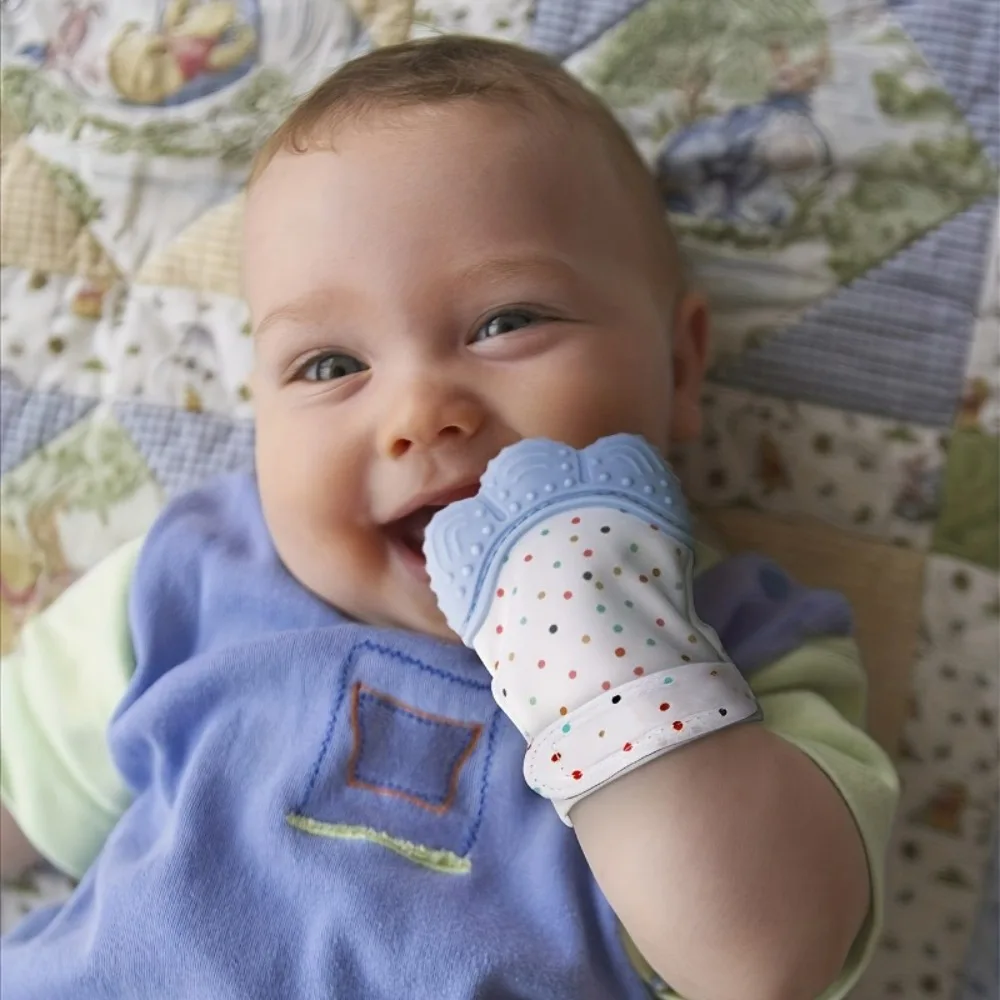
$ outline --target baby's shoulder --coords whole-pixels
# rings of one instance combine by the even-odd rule
[[[182,635],[187,635],[188,655],[201,650],[205,644],[216,648],[266,633],[337,624],[341,617],[302,586],[285,570],[265,524],[255,477],[249,472],[224,476],[172,500],[162,511],[143,543],[129,589],[129,621],[138,653],[148,647],[175,649]]]
[[[240,472],[219,477],[196,489],[180,494],[169,501],[159,515],[148,533],[144,550],[148,551],[168,545],[177,557],[204,552],[205,546],[223,546],[228,549],[250,549],[271,548],[263,516],[256,478],[251,472]]]

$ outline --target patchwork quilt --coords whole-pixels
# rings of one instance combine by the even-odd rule
[[[651,164],[692,272],[713,303],[716,343],[702,443],[674,457],[691,497],[730,544],[775,554],[809,583],[836,586],[853,599],[871,677],[873,729],[899,760],[906,791],[891,854],[887,927],[880,952],[856,997],[997,997],[996,808],[1000,576],[1000,301],[998,297],[997,166],[1000,155],[1000,5],[988,0],[113,0],[5,0],[1,7],[0,216],[0,651],[10,650],[21,627],[107,552],[144,531],[169,495],[251,462],[250,329],[240,287],[238,243],[245,178],[254,150],[300,96],[344,60],[368,48],[431,33],[458,32],[506,38],[550,52],[611,105]],[[43,870],[2,891],[3,927],[9,928],[26,909],[67,892],[64,880]]]

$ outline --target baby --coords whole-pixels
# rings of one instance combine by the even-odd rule
[[[661,454],[700,433],[699,401],[709,333],[705,302],[687,286],[650,175],[610,112],[561,69],[539,55],[494,42],[449,37],[378,50],[341,68],[300,105],[259,154],[246,203],[245,279],[255,332],[256,468],[171,502],[145,539],[114,554],[30,625],[3,670],[2,784],[7,855],[18,847],[15,823],[35,851],[82,881],[66,904],[31,915],[3,941],[2,992],[13,1000],[115,998],[650,998],[797,1000],[847,995],[879,933],[882,858],[898,791],[890,761],[859,728],[865,683],[841,599],[797,586],[777,567],[753,556],[726,559],[691,538],[682,499]]]

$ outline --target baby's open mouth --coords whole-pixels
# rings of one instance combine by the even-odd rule
[[[389,531],[396,541],[410,552],[423,559],[423,544],[427,526],[436,512],[442,509],[442,505],[427,505],[390,524]]]
[[[393,521],[386,524],[386,530],[390,537],[400,545],[407,555],[419,560],[420,564],[424,563],[423,546],[427,527],[434,515],[449,504],[477,495],[479,488],[478,480],[461,487],[447,490],[433,496],[426,502]]]

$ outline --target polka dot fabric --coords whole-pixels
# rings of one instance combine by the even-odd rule
[[[473,645],[494,676],[494,691],[502,707],[523,733],[533,735],[549,724],[561,706],[572,712],[603,691],[665,668],[726,659],[715,633],[697,618],[691,598],[692,553],[657,528],[611,508],[592,508],[558,514],[529,531],[509,550],[488,613]],[[546,692],[559,691],[558,705]]]
[[[508,551],[497,578],[491,604],[472,644],[493,676],[492,689],[497,702],[531,744],[525,762],[525,778],[536,791],[553,800],[564,820],[571,806],[589,792],[654,755],[703,735],[757,715],[757,705],[743,678],[727,658],[714,631],[698,619],[692,600],[693,553],[656,525],[611,507],[587,507],[559,513],[527,530]]]

